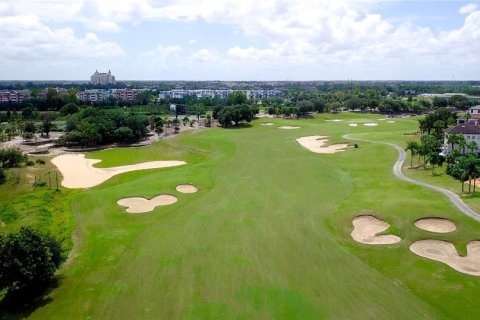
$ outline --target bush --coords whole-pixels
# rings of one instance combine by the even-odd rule
[[[4,169],[2,168],[0,168],[0,185],[5,183],[7,179],[6,173]]]
[[[43,165],[45,165],[46,162],[42,159],[38,159],[34,161],[36,162],[35,163]]]
[[[43,187],[47,185],[47,183],[43,181],[35,181],[32,185],[35,187]]]
[[[35,162],[31,160],[29,160],[25,162],[26,166],[34,166],[35,164]]]
[[[6,168],[10,168],[19,166],[19,165],[27,160],[27,158],[19,148],[9,148],[5,149],[1,149],[0,152],[0,161],[1,167]]]
[[[131,129],[128,127],[121,127],[117,129],[116,129],[114,133],[115,137],[117,140],[117,141],[125,143],[132,142],[134,139],[134,135],[132,129]]]
[[[56,270],[60,265],[62,260],[60,254],[61,248],[58,242],[50,237],[39,234],[30,227],[21,227],[20,232],[9,234],[6,236],[0,235],[0,290],[17,291],[26,289],[33,290],[37,290],[42,288],[52,280]]]

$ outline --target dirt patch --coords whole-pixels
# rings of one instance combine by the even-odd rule
[[[328,145],[328,137],[324,136],[307,136],[309,137],[304,137],[296,139],[299,144],[311,151],[315,153],[330,154],[345,151],[348,146],[347,144],[338,144]]]
[[[395,244],[401,241],[400,237],[393,235],[376,235],[379,233],[383,232],[389,228],[389,224],[370,215],[369,215],[355,217],[352,221],[354,228],[351,234],[352,238],[359,243],[375,245]]]
[[[51,161],[59,169],[63,176],[62,185],[67,188],[89,188],[100,184],[116,175],[132,171],[151,169],[170,167],[187,164],[183,161],[156,161],[146,162],[138,164],[106,168],[96,168],[92,166],[96,163],[98,163],[102,160],[94,159],[86,159],[84,154],[66,154],[55,157]]]
[[[379,124],[375,123],[365,123],[362,125],[367,126],[376,126]]]
[[[455,231],[457,229],[455,224],[451,221],[447,219],[439,218],[423,218],[425,219],[420,219],[416,221],[415,222],[415,226],[420,229],[431,232],[438,233],[447,233]]]
[[[422,240],[413,243],[409,248],[411,252],[422,257],[444,263],[459,272],[475,276],[480,276],[480,241],[473,241],[467,244],[467,256],[463,257],[458,254],[453,244],[447,241],[435,240]]]
[[[190,184],[181,184],[183,185],[178,185],[176,188],[177,191],[181,193],[188,193],[186,194],[194,193],[198,192],[198,189],[194,186]]]
[[[278,127],[278,129],[288,130],[299,129],[302,127],[294,126],[280,126],[282,127]]]
[[[158,206],[163,206],[170,205],[177,202],[177,197],[170,195],[160,195],[150,200],[140,197],[135,197],[122,199],[116,202],[121,206],[127,207],[126,212],[131,213],[141,213],[150,212],[154,210]]]
[[[263,123],[260,125],[265,126],[273,126],[274,124],[269,122],[267,123]]]

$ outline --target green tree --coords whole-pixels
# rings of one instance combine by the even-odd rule
[[[53,126],[49,116],[47,116],[43,119],[42,124],[42,132],[46,135],[44,136],[49,137],[49,134]]]
[[[18,291],[24,289],[37,289],[51,281],[57,268],[59,267],[62,261],[60,246],[58,242],[49,237],[44,236],[33,230],[32,228],[23,226],[18,233],[12,233],[5,236],[0,234],[0,288],[10,291]]]
[[[0,185],[4,184],[6,182],[7,178],[6,173],[4,169],[0,167]]]
[[[160,116],[155,116],[153,120],[154,129],[158,136],[159,135],[164,131],[163,127],[165,122],[164,121]]]
[[[418,142],[414,141],[408,141],[407,144],[406,151],[408,151],[409,150],[411,154],[411,163],[410,167],[413,167],[413,159],[415,155],[416,155],[419,150],[420,146],[419,146]]]
[[[74,114],[80,111],[79,106],[74,103],[69,103],[65,105],[60,109],[60,114],[64,116]]]
[[[435,165],[442,166],[445,160],[445,158],[437,152],[432,152],[428,154],[428,161],[432,166],[432,176],[434,173]]]
[[[246,104],[248,103],[248,99],[244,92],[240,91],[234,91],[230,93],[229,93],[226,100],[226,104],[227,106],[232,105],[237,105]]]
[[[463,135],[455,134],[449,134],[447,140],[448,138],[447,142],[451,144],[451,149],[452,151],[455,150],[455,145],[458,145],[462,139],[465,140],[464,136]]]

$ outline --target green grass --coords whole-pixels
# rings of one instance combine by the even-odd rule
[[[382,117],[377,115],[337,114],[305,120],[258,119],[250,129],[212,129],[184,134],[148,147],[108,150],[89,154],[89,158],[102,158],[101,166],[113,166],[160,159],[185,160],[188,165],[174,168],[133,172],[117,176],[95,188],[73,193],[71,203],[80,240],[79,254],[72,264],[60,272],[61,285],[51,293],[52,301],[34,312],[32,319],[401,319],[472,319],[480,317],[480,279],[457,272],[443,264],[418,257],[408,251],[408,246],[415,240],[428,238],[450,240],[463,251],[467,242],[478,238],[480,224],[458,212],[441,194],[400,181],[393,175],[392,166],[398,154],[389,146],[359,142],[359,148],[332,155],[313,154],[296,143],[295,138],[310,135],[329,135],[333,143],[346,141],[341,135],[348,133],[399,143],[409,138],[403,134],[417,130],[415,119],[397,119],[393,125],[380,120],[378,127],[348,127],[349,122],[368,122]],[[350,238],[352,217],[365,213],[373,214],[393,225],[391,231],[404,239],[400,244],[380,247],[358,244]],[[175,205],[157,208],[153,213],[127,215],[116,203],[117,199],[133,196],[150,197],[167,192],[180,198]],[[416,229],[413,224],[416,219],[429,216],[448,217],[457,224],[458,230],[450,234],[438,235]],[[192,183],[200,189],[196,194],[179,194],[174,187],[181,183]],[[263,122],[273,122],[277,125],[299,125],[301,129],[288,131],[259,125]],[[335,117],[345,122],[324,122]]]

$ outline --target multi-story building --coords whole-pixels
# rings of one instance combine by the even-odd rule
[[[112,75],[110,70],[109,69],[108,73],[99,73],[97,69],[96,71],[90,78],[91,83],[95,85],[103,85],[114,84],[116,83],[115,78],[116,77]]]
[[[82,101],[87,102],[95,102],[106,101],[108,98],[112,96],[112,92],[110,90],[92,89],[91,90],[87,90],[78,92],[77,94],[77,98]]]
[[[146,90],[140,89],[115,89],[117,90],[113,90],[113,95],[117,100],[130,102],[135,101],[135,100],[140,92],[144,91]]]
[[[219,98],[223,99],[227,97],[231,93],[236,90],[226,89],[214,90],[206,89],[188,90],[178,89],[174,89],[176,90],[164,91],[159,92],[158,99],[160,100],[176,98],[182,98],[190,96],[195,96],[198,98],[208,97],[213,98]],[[261,99],[273,97],[282,95],[282,91],[275,89],[273,90],[239,90],[245,93],[248,99]]]
[[[0,102],[21,102],[25,100],[30,99],[30,91],[28,90],[0,90]]]

